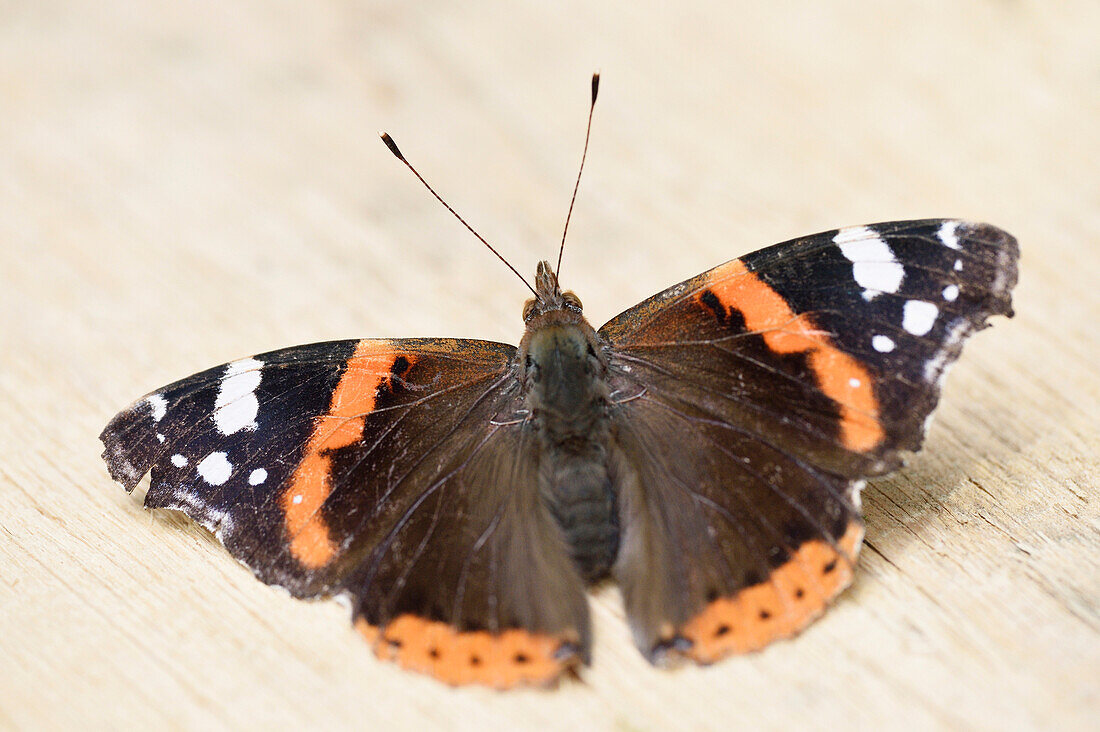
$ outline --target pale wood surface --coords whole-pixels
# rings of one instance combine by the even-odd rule
[[[1100,6],[1095,2],[723,3],[364,3],[255,0],[175,3],[7,0],[0,10],[0,727],[444,726],[650,729],[843,724],[995,728],[1098,727],[1100,715],[1100,379],[1100,175]],[[524,289],[417,186],[374,136],[384,126],[451,202],[526,273],[555,250],[582,139],[590,72],[600,68],[605,82],[563,275],[596,323],[675,281],[768,243],[835,226],[910,217],[956,216],[993,221],[1017,235],[1024,251],[1015,318],[977,336],[952,374],[924,452],[866,490],[867,545],[854,586],[827,616],[796,640],[705,669],[652,670],[632,647],[614,589],[595,596],[595,664],[555,692],[456,691],[374,660],[335,603],[299,603],[254,581],[208,534],[175,514],[145,512],[106,477],[95,436],[112,413],[149,389],[219,362],[281,346],[333,338],[432,335],[518,340]]]

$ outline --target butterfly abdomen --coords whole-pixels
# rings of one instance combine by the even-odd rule
[[[545,469],[539,472],[543,499],[563,532],[574,559],[587,582],[594,582],[608,575],[618,551],[619,535],[616,500],[606,467],[606,451],[603,446],[591,445],[589,450],[577,453],[551,447],[543,452]]]
[[[619,538],[617,504],[608,471],[609,418],[606,367],[598,354],[600,349],[591,328],[579,314],[553,310],[530,323],[523,350],[528,403],[540,441],[540,494],[562,531],[575,561],[586,581],[593,582],[607,575],[617,554]]]

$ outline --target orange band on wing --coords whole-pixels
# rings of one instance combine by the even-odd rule
[[[782,565],[775,569],[765,582],[744,589],[734,595],[715,600],[683,627],[680,634],[693,643],[686,655],[699,663],[710,663],[730,654],[759,650],[774,640],[792,636],[824,612],[828,602],[850,583],[854,561],[863,535],[862,526],[852,522],[838,543],[839,551],[823,540],[813,540],[805,543]]]
[[[559,637],[513,629],[494,634],[484,631],[462,632],[443,622],[427,620],[410,614],[402,614],[380,630],[360,617],[355,624],[358,631],[374,646],[377,657],[395,661],[404,668],[430,675],[450,685],[480,684],[503,689],[524,685],[548,685],[579,660],[575,653],[558,657],[565,640]]]
[[[325,565],[335,556],[336,549],[320,510],[331,491],[329,451],[350,445],[361,440],[366,416],[374,409],[378,389],[390,375],[397,355],[388,342],[383,340],[364,340],[359,343],[333,393],[328,411],[317,417],[302,460],[295,471],[282,500],[291,553],[306,568],[317,568]]]
[[[778,354],[806,353],[820,389],[840,407],[841,441],[848,449],[859,452],[871,450],[881,442],[885,434],[878,420],[878,402],[874,395],[870,373],[858,361],[833,345],[827,333],[817,329],[808,314],[795,314],[782,296],[769,286],[739,260],[734,260],[716,269],[707,283],[707,288],[726,308],[733,308],[741,313],[749,330],[762,333],[766,346]]]

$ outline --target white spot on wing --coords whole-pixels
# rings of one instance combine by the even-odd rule
[[[207,529],[213,532],[218,539],[224,542],[224,534],[233,532],[233,521],[227,512],[212,506],[197,494],[184,488],[179,488],[173,493],[171,501],[163,507],[171,509],[183,511]]]
[[[266,469],[260,468],[252,471],[249,476],[248,481],[250,485],[258,485],[263,483],[267,479],[268,475]]]
[[[303,496],[300,494],[295,494],[292,499],[292,503],[296,505],[301,503],[303,500]]]
[[[859,378],[851,377],[848,382],[849,386],[853,388],[859,388],[862,382]]]
[[[265,363],[255,358],[246,358],[231,363],[226,366],[225,378],[255,371],[261,369]]]
[[[944,245],[952,249],[960,249],[960,244],[958,240],[957,232],[960,222],[956,221],[945,221],[938,230],[937,235]]]
[[[172,464],[178,468],[182,468],[188,464],[187,458],[181,454],[173,454],[170,459]]]
[[[156,437],[159,443],[164,443],[166,439],[165,435],[161,433],[156,433]]]
[[[116,443],[111,445],[110,449],[111,453],[111,465],[119,472],[131,483],[135,483],[142,477],[142,473],[139,472],[127,458],[126,454],[120,443]],[[132,490],[132,484],[128,487],[124,485],[128,492]]]
[[[894,341],[885,335],[875,335],[872,339],[872,345],[874,349],[880,352],[885,353],[891,352],[895,347]]]
[[[917,336],[922,336],[929,332],[934,325],[939,313],[939,309],[935,304],[918,300],[910,300],[905,303],[903,310],[903,328],[908,332]]]
[[[199,462],[196,468],[199,474],[208,484],[217,486],[225,483],[229,478],[232,472],[232,466],[227,459],[226,453],[222,452],[213,452]]]
[[[154,394],[147,397],[146,402],[150,405],[152,412],[152,416],[155,422],[161,421],[165,416],[167,409],[167,402],[165,398],[159,394]]]
[[[351,612],[353,607],[353,601],[350,593],[344,592],[332,597],[333,600],[344,609],[349,612]]]
[[[923,374],[925,381],[939,383],[946,374],[948,361],[953,359],[959,352],[958,344],[969,334],[970,326],[966,318],[959,318],[948,326],[943,344],[938,352],[924,364]]]
[[[961,259],[957,259],[954,264],[954,270],[957,271],[961,271],[963,268],[963,263]]]
[[[994,281],[991,290],[996,293],[1003,293],[1009,271],[1015,269],[1011,256],[1006,250],[1001,250],[998,254],[998,264],[995,273]]]
[[[863,298],[870,300],[880,293],[894,293],[898,291],[904,277],[904,268],[895,258],[887,243],[870,227],[850,227],[838,231],[833,240],[839,247],[843,255],[853,263],[853,275],[856,281],[864,289]]]
[[[952,284],[944,288],[942,295],[945,300],[949,302],[954,302],[957,298],[959,293],[959,289],[956,285]]]
[[[257,429],[255,420],[259,406],[255,391],[261,382],[263,362],[249,358],[232,363],[227,366],[216,398],[213,418],[220,433],[227,436],[244,429]]]
[[[861,493],[866,484],[864,480],[858,480],[849,484],[849,499],[857,512],[862,510]]]

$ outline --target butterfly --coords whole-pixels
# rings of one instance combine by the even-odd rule
[[[619,585],[635,645],[654,664],[685,658],[705,664],[734,653],[751,652],[804,629],[851,582],[864,531],[859,502],[864,480],[899,468],[903,452],[919,450],[943,378],[967,339],[994,315],[1010,315],[1019,251],[1014,237],[990,225],[931,218],[844,228],[787,241],[727,262],[651,297],[595,329],[586,320],[579,297],[559,285],[556,266],[539,263],[519,347],[474,339],[351,339],[293,347],[233,361],[160,388],[116,415],[101,434],[110,475],[130,492],[150,473],[145,507],[180,510],[208,529],[263,582],[283,587],[296,597],[343,597],[351,606],[354,624],[380,657],[451,684],[548,685],[590,660],[592,634],[586,589],[610,577]],[[409,165],[386,135],[391,151]]]

